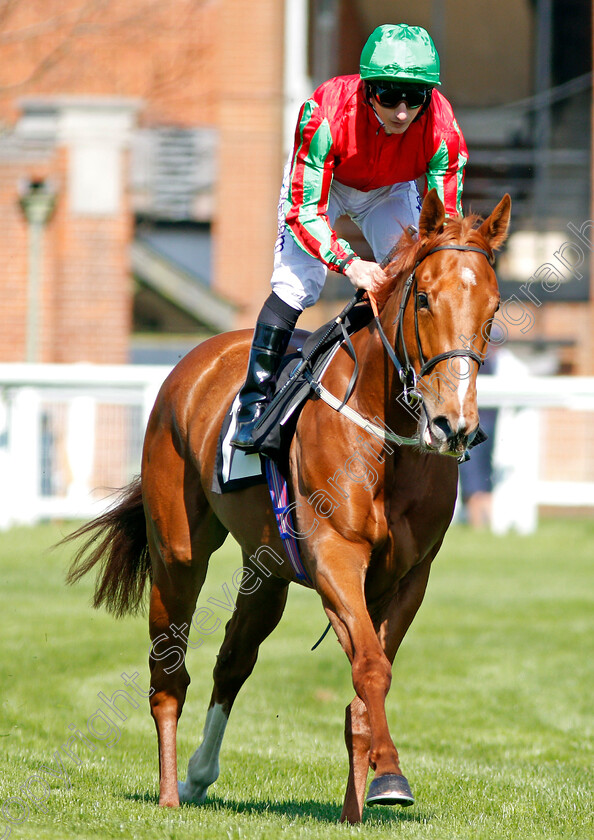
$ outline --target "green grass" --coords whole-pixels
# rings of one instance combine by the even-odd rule
[[[36,775],[42,767],[58,768],[53,755],[70,736],[70,724],[87,733],[86,720],[101,706],[96,694],[123,688],[120,673],[138,671],[142,688],[148,685],[146,618],[116,620],[89,607],[92,580],[71,589],[62,583],[69,551],[46,552],[61,534],[56,526],[14,529],[0,536],[1,649],[0,804],[18,824],[11,824],[13,838],[194,838],[334,838],[355,837],[544,839],[594,837],[592,747],[594,522],[547,521],[535,536],[498,538],[453,527],[434,566],[428,594],[397,658],[388,706],[391,729],[417,801],[411,809],[367,808],[362,826],[351,827],[337,824],[348,767],[342,734],[344,707],[353,695],[346,658],[330,634],[314,654],[309,649],[325,627],[325,618],[315,594],[293,586],[284,621],[263,647],[256,671],[238,698],[221,752],[221,775],[204,806],[167,810],[158,809],[156,737],[145,699],[121,724],[121,737],[110,747],[99,744],[94,753],[81,746],[79,766],[63,755],[65,777],[52,777],[50,796]],[[180,777],[200,737],[211,688],[211,673],[221,633],[188,657],[192,681],[179,733]],[[241,560],[230,542],[214,558],[202,599],[217,594]],[[40,801],[24,813],[20,790],[26,784]],[[0,810],[0,839],[9,828]]]

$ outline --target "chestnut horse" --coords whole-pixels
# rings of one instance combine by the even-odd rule
[[[404,232],[396,257],[387,270],[389,281],[382,297],[379,318],[351,337],[360,370],[347,406],[365,421],[375,422],[373,434],[364,434],[354,421],[319,399],[305,403],[290,448],[288,481],[302,562],[352,667],[355,697],[346,710],[345,740],[351,765],[341,820],[361,821],[364,802],[409,805],[413,799],[387,725],[385,702],[391,679],[391,663],[423,599],[430,569],[451,520],[457,493],[458,462],[478,429],[476,377],[499,300],[492,255],[507,236],[511,202],[506,194],[485,222],[475,217],[447,219],[435,189],[424,200],[417,239]],[[176,366],[161,388],[148,423],[140,478],[125,489],[118,505],[77,532],[87,538],[70,568],[69,581],[75,581],[97,564],[102,567],[93,601],[120,615],[140,607],[145,582],[151,580],[149,634],[162,655],[150,654],[151,710],[158,734],[161,806],[202,802],[219,772],[218,758],[225,727],[235,698],[256,663],[259,646],[281,620],[289,586],[297,577],[285,554],[265,484],[222,495],[211,490],[218,434],[225,414],[244,377],[251,332],[221,334],[199,345]],[[183,660],[176,668],[162,652],[183,649],[211,554],[222,545],[229,531],[242,548],[244,566],[236,603],[214,670],[214,685],[201,745],[191,757],[185,782],[177,784],[176,730],[190,680]],[[341,398],[355,368],[349,353],[339,350],[323,377],[325,389]],[[375,773],[365,798],[369,766]]]

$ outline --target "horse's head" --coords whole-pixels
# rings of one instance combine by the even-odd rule
[[[408,385],[416,389],[423,401],[419,419],[420,444],[423,448],[460,457],[472,440],[479,423],[475,377],[485,356],[493,318],[499,306],[499,295],[495,273],[492,267],[493,252],[503,244],[507,234],[511,205],[510,195],[505,195],[487,219],[482,221],[475,216],[446,219],[444,208],[435,190],[430,190],[424,201],[419,222],[419,237],[414,241],[405,235],[401,250],[388,272],[391,277],[404,279],[395,286],[382,320],[385,324],[396,323],[395,346],[405,371],[409,366]]]

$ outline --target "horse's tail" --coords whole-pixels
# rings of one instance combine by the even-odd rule
[[[146,532],[146,525],[142,499],[141,480],[139,476],[122,490],[116,504],[100,516],[87,523],[65,538],[62,543],[85,537],[85,541],[78,550],[67,574],[67,584],[74,584],[97,565],[101,568],[96,581],[93,602],[95,608],[104,605],[108,611],[119,617],[127,613],[137,613],[141,608],[147,579],[151,579],[151,565]]]

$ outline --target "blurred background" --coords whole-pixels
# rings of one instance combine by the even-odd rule
[[[138,471],[144,426],[158,387],[172,365],[201,340],[222,331],[252,325],[269,288],[279,187],[300,104],[318,84],[333,75],[357,73],[360,49],[377,24],[403,22],[426,26],[436,42],[442,61],[442,91],[453,105],[469,149],[463,209],[487,215],[506,191],[513,199],[511,236],[497,266],[503,304],[491,376],[481,377],[480,402],[491,414],[492,448],[465,490],[459,515],[499,532],[535,530],[539,516],[560,512],[591,516],[594,509],[594,286],[590,257],[594,233],[591,168],[592,78],[592,4],[587,0],[326,0],[7,0],[0,1],[0,229],[2,325],[0,332],[0,527],[59,516],[89,516],[102,508],[106,487],[122,486]],[[299,326],[313,328],[334,315],[351,290],[341,277],[331,276],[319,305],[305,313]],[[363,256],[368,247],[352,224],[342,219],[340,231]]]

